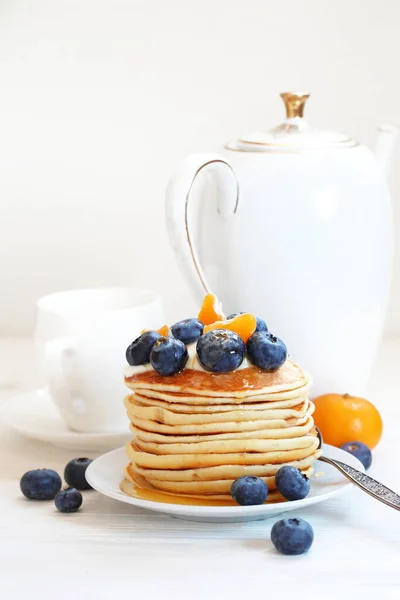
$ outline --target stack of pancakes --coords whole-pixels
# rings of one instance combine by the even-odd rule
[[[276,488],[274,475],[284,465],[293,465],[309,476],[313,473],[313,463],[319,455],[318,440],[312,416],[314,406],[309,400],[310,378],[299,366],[288,360],[279,370],[271,373],[254,367],[247,368],[224,374],[218,374],[188,369],[172,376],[162,376],[153,370],[125,376],[125,383],[134,392],[124,399],[134,439],[126,448],[130,462],[125,471],[126,480],[141,487],[164,493],[200,499],[226,500],[230,498],[230,488],[235,479],[244,475],[262,476],[270,491],[268,501],[283,500]]]

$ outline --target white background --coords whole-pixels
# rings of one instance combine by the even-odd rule
[[[226,140],[244,132],[274,125],[284,117],[279,92],[291,88],[312,92],[306,112],[312,124],[341,130],[372,146],[377,124],[400,122],[398,59],[400,55],[400,4],[395,0],[201,0],[34,0],[1,0],[0,11],[0,332],[27,332],[32,325],[34,299],[45,293],[63,288],[123,284],[133,284],[163,292],[171,317],[189,316],[195,306],[181,280],[168,244],[163,217],[164,190],[171,170],[191,151],[217,150]],[[400,148],[399,143],[390,180],[398,234],[400,230]],[[400,317],[395,309],[400,297],[400,256],[398,251],[388,327],[400,333]]]

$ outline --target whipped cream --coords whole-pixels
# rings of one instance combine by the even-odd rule
[[[188,345],[187,349],[189,357],[185,366],[185,369],[189,369],[199,371],[206,371],[201,364],[198,357],[196,350],[196,342]],[[150,363],[143,364],[145,365],[131,366],[127,367],[124,374],[126,378],[128,378],[145,372],[154,370]],[[252,365],[246,356],[241,364],[235,371],[245,369],[251,367]]]

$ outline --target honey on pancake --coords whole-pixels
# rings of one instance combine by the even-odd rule
[[[125,479],[121,487],[122,491],[138,499],[161,503],[185,505],[196,506],[221,507],[222,506],[237,506],[237,503],[232,500],[221,501],[217,500],[206,500],[173,495],[142,488],[135,484],[129,484]],[[127,490],[129,485],[129,493]]]
[[[283,376],[283,371],[268,372],[256,367],[248,367],[248,368],[237,370],[232,372],[216,374],[209,372],[186,369],[174,375],[166,376],[159,375],[155,370],[147,371],[131,377],[125,378],[127,383],[132,380],[148,385],[160,384],[164,386],[179,386],[181,394],[190,389],[205,389],[217,392],[221,391],[228,392],[234,392],[238,390],[242,390],[257,389],[267,387],[273,384],[285,383]]]
[[[128,467],[129,474],[131,478],[131,481],[124,479],[121,484],[121,490],[133,497],[139,499],[162,503],[173,504],[196,506],[209,506],[213,507],[224,506],[237,506],[237,503],[233,499],[219,500],[188,497],[160,492],[150,488],[149,484],[143,479],[141,486],[138,479],[141,477],[136,474]]]

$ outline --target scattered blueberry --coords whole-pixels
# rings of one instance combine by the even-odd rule
[[[20,481],[20,488],[23,494],[28,498],[34,500],[49,500],[54,498],[61,488],[62,482],[58,473],[50,469],[37,469],[26,472],[22,477]]]
[[[194,342],[203,334],[204,324],[196,318],[190,318],[178,322],[171,327],[171,331],[173,336],[181,341],[185,344],[189,344]]]
[[[314,533],[310,524],[306,521],[300,518],[285,518],[276,522],[272,528],[271,533],[271,540],[277,550],[282,553],[288,555],[297,555],[302,554],[308,551],[313,543]]]
[[[90,485],[87,481],[85,476],[86,470],[89,465],[92,461],[92,459],[86,458],[75,458],[68,462],[65,468],[64,473],[64,478],[66,482],[71,488],[75,488],[78,490],[83,490],[92,489]]]
[[[249,339],[246,346],[248,356],[251,362],[258,367],[270,371],[274,371],[283,365],[287,357],[287,348],[283,341],[266,331],[260,331],[253,334]]]
[[[275,481],[277,488],[284,498],[290,501],[302,499],[306,497],[310,490],[310,482],[308,477],[298,469],[289,465],[285,465],[279,469],[275,476]]]
[[[69,489],[59,491],[55,497],[55,505],[58,510],[63,513],[68,513],[75,512],[79,509],[82,504],[82,494],[77,489],[73,488],[67,488]]]
[[[263,479],[253,476],[243,476],[233,481],[230,492],[233,499],[239,504],[244,506],[264,504],[268,495],[268,488]]]
[[[144,333],[134,340],[128,347],[126,351],[126,359],[129,365],[134,366],[145,364],[150,362],[150,353],[157,339],[161,337],[159,333],[155,331],[149,331]]]
[[[268,331],[268,328],[264,320],[258,317],[256,317],[256,319],[257,323],[255,332],[262,331]],[[228,320],[234,318],[240,314],[246,314],[243,312],[239,313],[233,313],[227,317]]]
[[[243,361],[245,352],[245,344],[239,335],[232,331],[215,329],[208,332],[200,337],[197,343],[197,353],[201,364],[207,371],[224,373],[232,371],[238,368]]]
[[[188,359],[188,353],[185,344],[181,341],[172,337],[167,337],[161,336],[155,343],[150,354],[150,362],[154,369],[161,375],[172,375],[183,370]]]
[[[308,495],[310,488],[310,481],[307,476],[298,469],[290,465],[286,465],[281,467],[275,476],[275,480],[276,486],[282,495],[287,500],[300,500]]]
[[[352,441],[345,444],[341,446],[342,449],[356,457],[363,465],[366,471],[371,465],[372,461],[372,454],[368,446],[361,442],[356,441]]]

